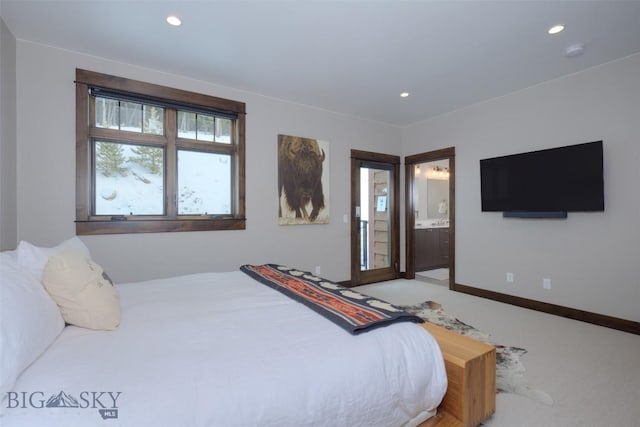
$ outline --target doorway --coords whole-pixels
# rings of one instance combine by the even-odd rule
[[[399,170],[400,158],[396,156],[355,150],[351,150],[351,276],[350,285],[354,286],[399,278],[399,208]]]
[[[405,157],[405,190],[406,204],[405,208],[406,234],[406,279],[415,279],[417,274],[424,274],[430,281],[437,280],[437,283],[446,283],[450,289],[454,289],[455,281],[455,147]]]

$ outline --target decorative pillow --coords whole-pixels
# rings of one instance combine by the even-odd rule
[[[41,284],[30,274],[18,266],[17,262],[9,255],[2,253],[0,257],[0,398],[1,401],[13,387],[16,379],[22,371],[44,352],[63,330],[64,322],[55,303],[46,292]]]
[[[54,247],[49,248],[39,247],[25,241],[21,241],[16,249],[18,264],[25,269],[32,273],[38,280],[42,281],[42,276],[44,268],[48,261],[49,257],[66,249],[74,249],[89,258],[91,257],[89,250],[83,242],[76,235]]]
[[[103,269],[84,254],[74,250],[65,250],[50,258],[45,267],[43,275],[43,284],[53,299],[58,305],[65,321],[70,324],[86,328],[100,330],[113,330],[120,324],[120,305],[119,296],[115,287],[103,274]]]

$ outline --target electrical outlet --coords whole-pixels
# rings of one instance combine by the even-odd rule
[[[547,290],[550,290],[551,288],[551,279],[549,278],[544,278],[543,281],[543,288]]]
[[[315,269],[315,275],[318,276],[321,274],[321,268],[320,266],[316,266]]]
[[[507,272],[506,275],[506,281],[509,283],[513,283],[514,281],[514,274],[511,272]]]

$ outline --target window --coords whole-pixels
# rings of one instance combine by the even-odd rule
[[[78,69],[76,73],[76,234],[100,234],[245,229],[245,157],[244,127],[245,123],[245,103],[238,102]]]

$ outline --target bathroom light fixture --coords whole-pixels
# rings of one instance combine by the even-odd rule
[[[409,96],[409,92],[402,92],[400,95],[400,97],[405,98]]]
[[[174,26],[179,26],[181,25],[181,21],[178,17],[174,15],[171,15],[166,18],[166,22],[171,25]]]
[[[434,179],[445,180],[449,179],[450,174],[449,169],[445,167],[435,166],[434,166],[427,171],[427,178]]]
[[[552,35],[557,34],[563,31],[566,28],[562,25],[560,24],[558,25],[553,26],[548,30],[548,34]]]

